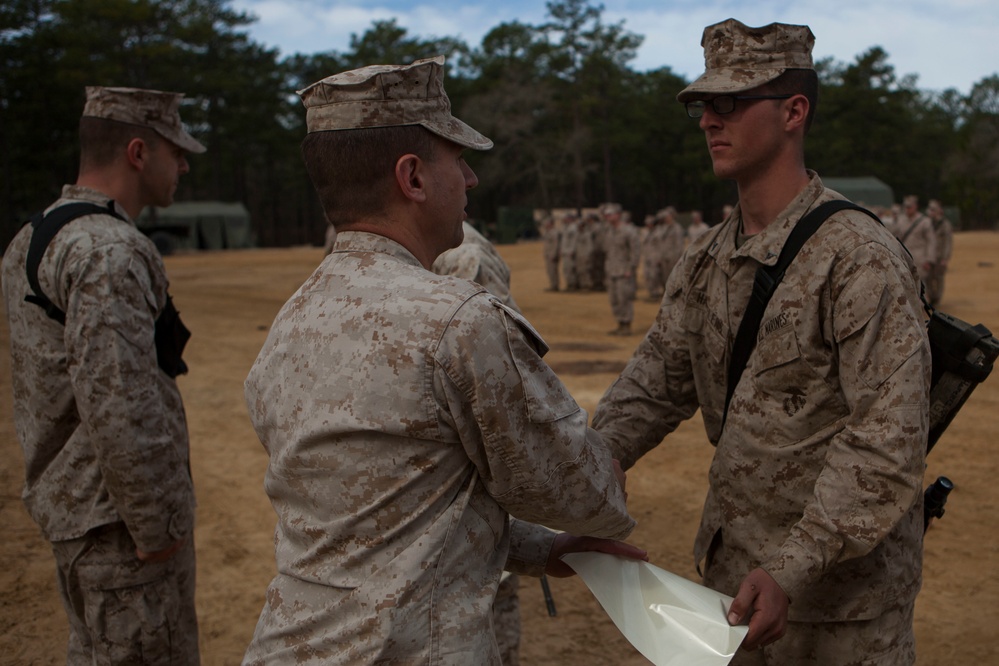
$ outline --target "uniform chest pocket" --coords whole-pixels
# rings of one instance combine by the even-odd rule
[[[681,324],[685,332],[700,339],[700,345],[704,352],[717,364],[723,363],[726,354],[727,342],[727,329],[721,319],[709,311],[700,306],[692,306],[688,304],[682,315]]]
[[[827,383],[801,353],[798,338],[793,327],[788,326],[763,337],[758,343],[751,357],[749,370],[752,374],[751,393],[746,396],[766,418],[761,421],[767,431],[763,435],[775,445],[784,445],[796,442],[839,417],[842,406]]]
[[[765,336],[757,342],[756,348],[752,355],[752,365],[754,374],[759,375],[773,371],[777,371],[782,367],[794,364],[801,356],[796,335],[792,327],[788,326],[780,330]]]

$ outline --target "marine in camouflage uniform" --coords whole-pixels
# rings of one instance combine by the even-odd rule
[[[943,208],[939,201],[934,199],[929,202],[927,212],[932,222],[935,233],[935,241],[936,257],[929,273],[929,278],[926,285],[927,291],[927,299],[933,307],[937,307],[941,301],[944,289],[944,281],[953,247],[953,227],[949,219],[945,216]]]
[[[603,213],[609,224],[609,228],[606,238],[607,255],[606,262],[606,273],[608,281],[608,292],[612,313],[618,325],[608,334],[626,336],[632,333],[631,325],[634,317],[634,300],[637,288],[636,274],[641,255],[641,249],[638,231],[632,224],[625,222],[620,206],[616,204],[608,204],[603,207]]]
[[[68,664],[195,664],[199,662],[197,625],[194,603],[195,566],[193,538],[195,500],[189,468],[189,442],[183,405],[173,370],[168,373],[158,362],[156,326],[168,304],[168,282],[164,266],[152,241],[136,229],[133,220],[146,205],[170,206],[178,177],[188,171],[185,152],[203,153],[204,147],[182,129],[178,111],[181,95],[148,90],[90,87],[81,122],[81,165],[79,177],[46,212],[81,201],[108,208],[108,214],[89,214],[65,224],[46,248],[37,272],[42,294],[65,314],[65,324],[47,316],[45,309],[24,299],[31,292],[25,264],[34,227],[26,225],[11,242],[3,261],[3,289],[10,326],[15,428],[24,452],[27,473],[22,496],[28,511],[52,545],[56,560],[58,585],[69,622]]]
[[[909,251],[919,272],[919,278],[926,284],[930,278],[932,267],[937,260],[936,233],[931,219],[918,211],[918,198],[914,195],[907,195],[903,200],[903,209],[900,215],[896,217],[892,229],[895,235]]]
[[[651,219],[651,225],[647,227],[648,231],[641,246],[641,253],[644,281],[648,294],[648,300],[658,302],[662,298],[664,286],[664,279],[662,270],[663,218],[660,211]]]
[[[470,280],[484,287],[503,304],[519,313],[519,309],[510,291],[510,269],[491,242],[470,225],[466,220],[463,224],[464,239],[458,247],[446,251],[437,257],[432,266],[433,272],[439,275],[451,275]],[[492,607],[493,626],[503,666],[515,666],[519,665],[520,619],[519,598],[518,594],[519,576],[505,572],[501,579]]]
[[[606,260],[606,237],[608,229],[608,225],[599,215],[590,213],[590,220],[591,230],[593,237],[593,251],[591,263],[592,291],[606,291],[606,286],[605,264]]]
[[[559,262],[561,230],[556,225],[552,217],[548,215],[543,222],[541,228],[543,258],[549,283],[548,291],[559,291]]]
[[[570,213],[563,217],[560,238],[559,253],[563,280],[565,284],[565,291],[578,291],[580,286],[576,251],[580,232],[580,221],[575,214]]]
[[[728,621],[745,622],[751,608],[750,631],[732,663],[779,665],[913,664],[912,608],[921,583],[923,473],[927,432],[930,360],[913,263],[890,232],[860,212],[842,211],[829,218],[801,249],[766,308],[752,353],[725,416],[727,372],[735,339],[759,265],[774,265],[795,223],[822,202],[841,198],[804,166],[804,137],[814,105],[811,49],[814,39],[808,27],[776,24],[753,29],[731,19],[704,29],[706,73],[678,95],[706,133],[716,175],[736,179],[741,201],[727,220],[693,243],[672,275],[657,319],[627,366],[598,404],[593,424],[627,468],[699,409],[715,453],[709,470],[709,487],[694,548],[695,564],[705,563],[705,585],[735,597]],[[776,155],[763,165],[740,159],[743,153]],[[720,100],[720,95],[781,96],[776,99]],[[753,145],[754,138],[772,136],[766,145]],[[761,185],[760,172],[774,175]]]
[[[576,236],[575,255],[577,280],[580,290],[592,291],[594,287],[593,272],[593,264],[595,256],[595,240],[594,236],[595,228],[594,221],[590,215],[586,215],[578,222],[578,232]]]
[[[676,220],[676,209],[669,205],[664,211],[664,218],[662,223],[661,262],[661,274],[664,285],[674,267],[678,262],[685,248],[685,232],[681,224]]]
[[[275,541],[277,571],[244,661],[249,664],[500,664],[490,610],[503,569],[529,575],[570,573],[557,558],[561,553],[595,548],[641,558],[641,551],[613,541],[558,535],[533,523],[595,537],[625,537],[634,527],[613,462],[572,396],[541,358],[547,347],[528,322],[477,283],[429,272],[438,254],[461,243],[466,191],[478,181],[460,156],[464,148],[487,150],[493,143],[451,115],[443,84],[442,56],[405,66],[375,65],[328,77],[301,91],[309,133],[302,145],[307,168],[338,236],[333,252],[282,308],[244,386],[251,420],[270,458],[264,485],[278,516]],[[357,174],[360,154],[395,155],[370,139],[378,131],[398,143],[394,170],[383,169],[353,183],[373,195],[368,205],[343,199],[343,182]],[[343,160],[322,159],[334,152]]]
[[[691,224],[688,226],[687,231],[688,244],[693,242],[702,234],[711,228],[704,222],[702,213],[696,210],[691,212]]]

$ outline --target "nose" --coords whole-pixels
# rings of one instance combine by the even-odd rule
[[[181,155],[178,160],[178,171],[180,175],[184,175],[190,171],[189,164],[186,158],[186,155]]]
[[[699,126],[703,131],[710,127],[718,127],[721,123],[720,115],[715,112],[712,106],[709,103],[704,110],[703,114],[699,120]]]
[[[465,181],[466,189],[471,189],[477,186],[479,182],[477,176],[464,160],[461,161]]]

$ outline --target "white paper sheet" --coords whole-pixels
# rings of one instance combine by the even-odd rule
[[[749,630],[747,626],[729,626],[726,617],[732,598],[647,563],[595,552],[565,554],[562,559],[576,571],[604,609],[631,644],[656,666],[726,666]]]

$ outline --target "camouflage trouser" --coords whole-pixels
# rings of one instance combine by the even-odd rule
[[[51,543],[56,560],[58,584],[70,626],[67,665],[93,665],[144,664],[188,666],[199,664],[198,635],[194,602],[195,566],[193,539],[189,540],[169,561],[161,563],[142,563],[135,555],[136,546],[122,522],[93,529],[81,538]]]
[[[661,298],[664,291],[664,286],[661,274],[661,263],[654,258],[647,258],[643,265],[644,273],[644,282],[650,298]]]
[[[592,290],[593,286],[592,263],[592,254],[582,253],[576,254],[576,268],[577,276],[576,280],[580,289],[587,290]]]
[[[551,290],[556,291],[559,289],[559,266],[557,257],[548,257],[544,257],[546,272]]]
[[[751,652],[739,649],[729,666],[895,666],[912,666],[915,662],[915,642],[913,628],[913,604],[909,603],[870,620],[814,623],[788,622],[786,634],[774,643]],[[733,596],[747,571],[749,557],[745,552],[723,544],[718,533],[709,550],[704,585]]]
[[[634,316],[634,301],[636,289],[635,277],[613,276],[609,278],[608,292],[612,313],[616,321],[621,324],[630,324]]]
[[[492,607],[492,615],[494,631],[502,660],[503,666],[519,666],[520,619],[518,589],[519,585],[519,579],[517,575],[509,575],[500,582]]]
[[[579,285],[576,260],[574,256],[563,255],[561,258],[561,265],[562,273],[566,286],[566,290],[577,290]]]
[[[944,279],[946,271],[946,267],[939,264],[934,264],[931,268],[925,285],[926,289],[925,297],[934,307],[938,306],[942,298],[944,287]]]

